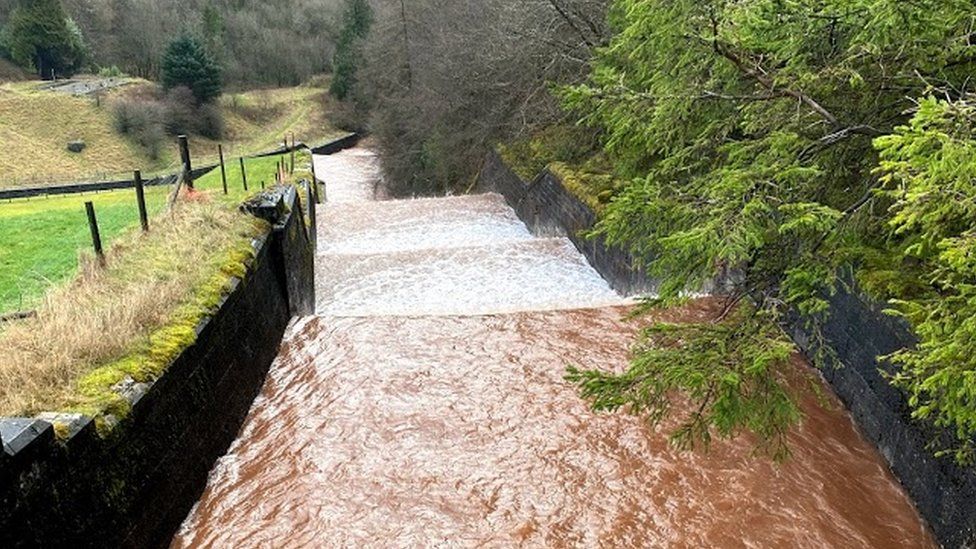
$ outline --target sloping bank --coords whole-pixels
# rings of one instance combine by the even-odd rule
[[[298,194],[293,187],[278,187],[249,200],[243,208],[271,223],[271,231],[254,240],[255,256],[243,277],[236,279],[215,313],[196,326],[197,338],[154,383],[118,388],[132,404],[131,412],[105,436],[98,435],[93,419],[76,416],[0,420],[3,448],[0,454],[0,546],[121,546],[144,547],[166,544],[205,487],[208,471],[233,441],[277,353],[285,328],[292,316],[311,314],[314,306],[313,264],[314,252]],[[56,434],[54,424],[67,431]]]
[[[830,324],[823,329],[826,339],[841,363],[841,367],[824,371],[825,377],[850,411],[865,437],[878,447],[895,475],[904,486],[941,544],[948,548],[976,547],[976,472],[957,466],[951,458],[936,458],[926,444],[939,434],[911,419],[906,398],[879,373],[878,357],[915,343],[906,325],[881,313],[878,305],[856,294],[839,292],[831,298]],[[595,213],[565,188],[554,174],[546,169],[531,182],[524,182],[496,153],[489,153],[475,186],[479,192],[497,192],[502,194],[526,224],[536,233],[565,233],[615,290],[627,295],[653,291],[656,285],[642,272],[632,267],[632,258],[625,250],[606,245],[602,238],[586,239],[581,234],[592,228],[598,219]],[[788,328],[800,348],[812,356],[814,350],[809,347],[810,339],[797,322]]]

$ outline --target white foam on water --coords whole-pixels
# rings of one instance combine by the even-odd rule
[[[354,148],[331,155],[313,155],[313,161],[317,178],[325,183],[325,198],[328,203],[354,203],[374,200],[376,190],[382,178],[377,155],[368,149]]]
[[[319,252],[339,254],[372,254],[414,250],[477,246],[531,240],[533,236],[500,195],[486,194],[436,199],[423,199],[329,205],[319,211],[318,237]]]
[[[375,186],[381,179],[376,155],[358,148],[324,157],[315,156],[317,175],[326,182],[326,205],[319,210],[316,268],[317,314],[332,316],[383,316],[472,315],[601,307],[626,303],[587,262],[567,237],[543,238],[534,237],[499,194],[389,201],[374,201]]]
[[[367,255],[319,254],[316,263],[318,314],[334,316],[471,315],[597,307],[622,304],[622,300],[590,266],[567,239],[536,239],[528,241],[466,248],[454,248]]]

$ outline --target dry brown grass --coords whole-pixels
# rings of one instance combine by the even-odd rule
[[[0,85],[0,144],[4,152],[0,159],[0,187],[63,181],[74,179],[106,179],[123,172],[131,174],[131,170],[142,168],[147,172],[165,167],[163,162],[149,162],[139,147],[116,133],[112,126],[111,110],[103,103],[99,108],[92,97],[76,97],[56,92],[38,90],[36,81]],[[88,147],[81,153],[71,153],[65,148],[68,141],[83,139]]]
[[[161,93],[153,84],[137,80],[133,84],[111,90],[97,104],[94,97],[77,97],[38,89],[39,82],[0,83],[0,148],[5,152],[0,157],[0,188],[84,180],[103,180],[129,177],[136,168],[142,170],[144,176],[174,172],[179,165],[175,141],[169,140],[159,159],[152,159],[146,150],[127,137],[118,133],[113,126],[113,103],[122,100],[158,100]],[[321,99],[326,93],[324,89],[307,85],[290,88],[259,90],[222,96],[219,103],[224,116],[225,134],[221,141],[228,159],[278,148],[285,135],[312,142],[341,135],[329,122],[329,113],[323,110]],[[190,136],[194,165],[200,166],[217,162],[217,141],[198,136]],[[79,154],[67,152],[66,143],[75,139],[83,139],[88,146]]]
[[[240,276],[252,251],[251,240],[265,228],[254,218],[222,205],[206,202],[179,202],[176,212],[155,218],[154,230],[147,235],[133,234],[120,240],[108,254],[107,267],[101,268],[89,256],[75,280],[49,293],[38,311],[38,317],[6,326],[0,334],[0,415],[28,415],[43,411],[78,411],[94,415],[121,404],[111,387],[128,376],[140,382],[155,379],[175,356],[193,341],[196,323],[215,307],[233,276]]]

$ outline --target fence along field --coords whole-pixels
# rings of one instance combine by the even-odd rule
[[[49,288],[70,278],[77,270],[83,257],[92,255],[92,238],[84,203],[91,202],[96,213],[101,240],[107,250],[120,235],[139,228],[140,220],[135,188],[122,190],[13,200],[0,204],[0,317],[33,309]],[[193,181],[195,189],[207,193],[215,199],[239,202],[247,195],[275,182],[276,165],[283,160],[290,166],[291,158],[287,155],[243,159],[244,172],[249,186],[245,191],[240,158],[226,158],[227,196],[223,195],[223,182],[220,167]],[[172,185],[145,187],[145,202],[151,225],[165,222],[165,217],[159,216],[164,210]],[[299,163],[305,162],[304,153],[296,153]]]
[[[180,167],[175,148],[165,144],[158,159],[152,158],[128,136],[118,133],[113,121],[113,101],[139,97],[150,83],[132,78],[129,84],[96,94],[76,95],[44,89],[48,85],[37,82],[0,83],[0,146],[5,147],[0,159],[0,190],[56,184],[125,179],[131,176],[131,170],[140,168],[147,179],[157,175],[174,173]],[[343,132],[333,129],[328,118],[331,107],[322,81],[314,81],[295,87],[263,89],[224,94],[218,102],[226,126],[223,138],[215,140],[192,134],[195,165],[217,164],[217,143],[222,143],[229,158],[274,149],[283,135],[312,136],[322,138],[341,136]],[[88,145],[83,153],[71,153],[65,147],[66,142],[80,138]],[[75,79],[79,83],[93,82],[85,79]]]

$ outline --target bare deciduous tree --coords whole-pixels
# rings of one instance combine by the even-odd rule
[[[563,116],[548,90],[553,83],[574,82],[585,76],[590,50],[606,40],[605,0],[484,0],[476,3],[445,0],[385,0],[376,2],[377,22],[365,46],[366,58],[356,93],[357,101],[371,112],[368,127],[379,137],[391,191],[395,194],[442,192],[466,186],[487,148],[498,140],[513,137]]]
[[[312,76],[329,70],[334,49],[334,32],[340,0],[284,0],[273,2],[258,0],[62,0],[65,10],[81,27],[91,51],[93,63],[99,66],[116,66],[133,75],[157,79],[159,73],[159,57],[168,42],[182,33],[195,34],[203,38],[223,65],[226,82],[241,86],[298,84]],[[4,23],[13,0],[0,0],[0,25]],[[207,11],[218,16],[215,20],[206,20]],[[215,32],[219,36],[203,36]]]

